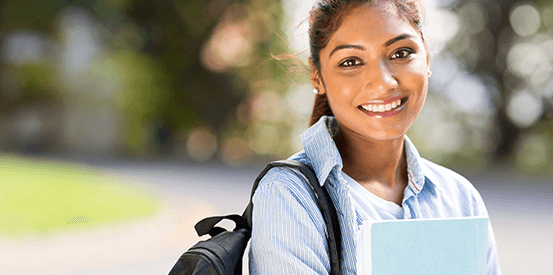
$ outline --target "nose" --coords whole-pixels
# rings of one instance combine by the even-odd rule
[[[386,62],[380,62],[371,67],[373,68],[368,70],[367,69],[367,73],[366,77],[367,81],[366,88],[370,91],[381,92],[385,93],[386,92],[394,89],[399,85],[394,72]]]

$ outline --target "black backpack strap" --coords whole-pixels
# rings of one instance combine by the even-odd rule
[[[222,220],[225,219],[231,220],[235,222],[236,226],[234,230],[235,231],[242,228],[246,228],[250,233],[252,228],[248,224],[246,220],[241,216],[236,214],[221,216],[216,216],[204,218],[195,225],[195,229],[197,233],[200,237],[208,233],[212,237],[226,230],[222,228],[214,226]]]
[[[290,167],[298,170],[308,179],[310,190],[321,213],[325,222],[328,234],[327,241],[329,248],[331,270],[331,274],[340,274],[341,266],[340,267],[341,243],[341,234],[337,212],[325,186],[321,186],[313,170],[308,166],[301,162],[293,160],[282,160],[269,163],[256,179],[253,186],[250,198],[250,202],[242,215],[251,229],[252,222],[252,213],[253,207],[252,198],[261,180],[270,169],[274,167]]]

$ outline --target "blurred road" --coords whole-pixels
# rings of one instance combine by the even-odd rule
[[[59,275],[134,274],[167,274],[182,252],[199,240],[192,227],[202,217],[219,214],[241,213],[248,201],[251,185],[262,167],[233,168],[218,164],[199,164],[168,162],[151,162],[147,163],[116,161],[90,161],[86,162],[110,175],[127,179],[133,184],[149,190],[164,208],[157,216],[107,226],[97,230],[90,230],[78,233],[15,241],[0,239],[0,274],[55,274]],[[488,171],[461,171],[480,191],[488,207],[497,241],[501,266],[504,275],[518,275],[522,274],[543,275],[553,274],[553,190],[553,176],[545,177],[524,176],[500,169]]]

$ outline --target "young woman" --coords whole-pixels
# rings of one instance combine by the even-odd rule
[[[301,137],[304,150],[291,157],[313,167],[320,183],[325,185],[337,209],[342,236],[342,274],[356,274],[356,235],[359,225],[368,220],[437,218],[479,216],[489,216],[480,195],[466,179],[454,172],[422,158],[405,134],[419,113],[425,100],[430,73],[428,54],[421,29],[422,5],[416,0],[320,0],[314,6],[310,14],[310,80],[317,94],[310,127]],[[310,195],[303,178],[289,168],[276,168],[271,170],[261,182],[253,198],[253,229],[250,254],[250,273],[255,274],[329,274],[330,268],[323,219]],[[487,274],[500,274],[494,236],[490,225],[488,239]]]

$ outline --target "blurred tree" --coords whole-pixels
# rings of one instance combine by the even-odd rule
[[[251,94],[255,94],[260,82],[275,77],[271,66],[261,66],[279,44],[272,35],[278,31],[282,12],[279,1],[246,0],[242,1],[218,0],[177,1],[127,0],[68,1],[64,0],[28,0],[24,1],[6,1],[0,4],[0,42],[4,49],[12,49],[11,42],[25,36],[22,32],[28,32],[40,49],[41,57],[29,63],[39,71],[35,75],[28,65],[28,43],[22,41],[26,48],[18,51],[21,58],[12,58],[9,51],[4,50],[2,56],[0,100],[5,119],[9,110],[25,109],[24,102],[44,102],[45,97],[68,107],[74,105],[80,108],[99,108],[106,105],[116,108],[123,125],[119,153],[142,154],[156,149],[148,145],[153,142],[171,147],[176,136],[195,127],[206,126],[221,136],[230,131],[244,134],[249,112],[244,107],[240,113],[242,123],[238,123],[237,107]],[[67,58],[78,61],[88,56],[92,60],[83,73],[72,67]],[[116,99],[100,95],[107,84],[118,87]],[[77,12],[77,19],[66,18],[67,10]],[[15,78],[28,84],[9,87]],[[48,85],[33,85],[39,80]],[[80,35],[83,39],[75,41],[74,35]],[[82,43],[94,43],[86,49]],[[35,76],[36,81],[28,81],[29,76]],[[89,20],[80,10],[92,16]],[[79,47],[73,54],[70,47]],[[243,41],[236,40],[236,32]],[[217,60],[217,48],[220,55]]]
[[[217,22],[207,17],[208,1],[175,1],[131,0],[126,3],[125,7],[126,14],[145,32],[146,40],[141,50],[159,60],[167,68],[165,72],[172,81],[172,95],[164,109],[163,119],[171,128],[192,127],[196,122],[197,117],[219,130],[223,127],[224,121],[246,95],[245,91],[235,86],[231,75],[215,73],[208,70],[201,64],[199,56],[202,45],[208,40]]]
[[[545,53],[552,44],[553,27],[546,24],[546,17],[551,15],[552,2],[548,0],[539,0],[532,2],[521,0],[487,0],[481,1],[467,0],[446,1],[459,18],[460,27],[455,37],[446,45],[446,50],[459,60],[463,69],[481,80],[487,88],[487,92],[493,103],[491,108],[495,118],[493,129],[489,134],[488,139],[492,140],[491,144],[496,144],[491,150],[490,160],[502,162],[513,160],[521,143],[521,139],[525,134],[533,132],[537,125],[553,118],[553,90],[552,58]],[[548,168],[553,159],[544,163]],[[552,152],[550,146],[542,149]],[[525,47],[520,51],[516,50],[521,47]],[[465,92],[471,94],[471,90]]]

